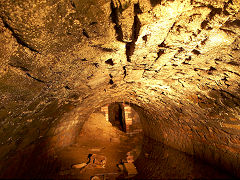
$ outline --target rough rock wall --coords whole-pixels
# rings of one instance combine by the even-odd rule
[[[0,143],[1,159],[7,158],[15,152],[39,141],[45,140],[49,146],[57,147],[66,145],[72,142],[89,114],[96,108],[108,103],[128,101],[145,109],[143,127],[147,135],[185,152],[199,156],[219,164],[239,176],[240,152],[240,70],[239,66],[240,40],[240,2],[236,0],[105,0],[53,0],[49,1],[37,0],[32,1],[26,0],[20,1],[0,0],[0,38],[1,42],[0,55],[0,124]]]

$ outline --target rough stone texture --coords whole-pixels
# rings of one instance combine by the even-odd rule
[[[0,7],[0,68],[0,158],[2,162],[24,148],[36,145],[43,141],[44,146],[48,149],[65,146],[73,142],[84,122],[94,109],[111,102],[129,102],[135,104],[142,118],[143,127],[145,134],[177,149],[200,157],[221,166],[237,176],[240,176],[240,70],[239,66],[240,40],[240,4],[239,0],[116,0],[82,0],[20,1],[0,0]]]

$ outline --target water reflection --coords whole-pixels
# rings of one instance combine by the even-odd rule
[[[172,148],[143,136],[141,128],[135,119],[136,115],[131,111],[126,118],[132,118],[131,122],[126,133],[122,132],[111,124],[101,112],[93,113],[83,127],[77,143],[70,146],[60,149],[54,151],[54,156],[46,156],[46,154],[41,154],[40,147],[32,152],[31,149],[20,157],[12,160],[3,177],[16,178],[27,178],[31,179],[35,178],[46,179],[85,179],[96,178],[104,180],[109,179],[219,179],[232,178],[229,175],[211,166]],[[80,168],[72,168],[74,167],[82,167]]]
[[[144,137],[140,155],[138,157],[134,163],[137,169],[138,173],[133,179],[222,179],[231,178],[231,176],[224,172],[218,169],[216,169],[212,166],[206,163],[194,158],[193,157],[160,143],[146,137]]]

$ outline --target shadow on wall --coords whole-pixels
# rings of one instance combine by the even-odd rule
[[[44,179],[46,176],[50,178],[52,173],[52,178],[55,178],[55,172],[58,167],[60,164],[56,162],[55,156],[55,152],[54,148],[49,148],[48,146],[49,142],[47,141],[42,141],[36,144],[33,144],[24,149],[23,151],[19,152],[4,162],[4,166],[2,167],[0,175],[0,179],[30,179],[28,178]]]
[[[49,174],[51,170],[50,165],[54,162],[54,158],[55,150],[69,145],[74,142],[74,139],[76,136],[83,123],[79,120],[79,116],[74,114],[74,106],[70,104],[63,105],[55,101],[54,101],[40,111],[34,113],[21,119],[22,122],[27,122],[28,126],[25,125],[22,129],[27,133],[18,133],[17,139],[21,137],[22,141],[15,143],[14,141],[5,145],[1,146],[1,153],[5,153],[0,162],[0,178],[25,178],[32,177],[41,178],[41,174],[36,173],[41,171],[44,178],[44,174]],[[77,119],[79,123],[74,124],[72,119]],[[32,170],[27,174],[25,174],[26,170]],[[44,119],[48,118],[47,121]]]

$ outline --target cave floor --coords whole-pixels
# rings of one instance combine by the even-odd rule
[[[63,179],[100,179],[104,180],[109,179],[228,179],[232,177],[226,173],[193,157],[169,147],[163,144],[142,136],[142,132],[138,133],[134,132],[127,134],[119,130],[106,121],[103,114],[99,113],[93,113],[83,127],[78,139],[75,144],[55,151],[54,157],[33,156],[37,154],[28,155],[28,157],[24,162],[24,157],[12,162],[12,168],[8,168],[3,177],[12,178],[20,178]],[[133,173],[128,175],[121,170],[121,163],[134,164],[138,174]],[[73,165],[85,166],[81,168],[73,168]]]
[[[84,126],[77,143],[71,146],[65,148],[57,152],[57,157],[60,161],[61,167],[58,172],[58,178],[71,179],[90,179],[97,176],[100,179],[178,179],[221,179],[232,178],[229,175],[209,165],[183,153],[167,146],[161,143],[156,142],[148,138],[143,137],[141,133],[134,133],[126,134],[120,131],[116,128],[112,127],[110,123],[105,121],[104,117],[99,113],[94,113]],[[76,164],[87,163],[89,154],[93,154],[101,159],[105,159],[104,163],[98,165],[91,162],[85,167],[78,169],[71,168],[72,165]],[[128,175],[121,170],[119,164],[124,162],[130,164],[133,162],[139,174]]]
[[[64,148],[57,152],[57,157],[61,160],[60,164],[62,164],[59,173],[60,178],[69,179],[89,179],[94,175],[104,179],[104,178],[115,179],[121,174],[121,172],[117,165],[121,162],[127,162],[127,157],[129,162],[133,161],[140,154],[142,146],[142,133],[132,132],[131,134],[127,134],[119,130],[111,125],[111,123],[107,122],[104,117],[102,113],[94,113],[84,125],[79,137],[77,143],[71,146]],[[83,168],[75,169],[70,167],[75,164],[87,163],[89,154],[98,157],[95,159],[105,159],[105,162],[97,164],[92,162]]]

